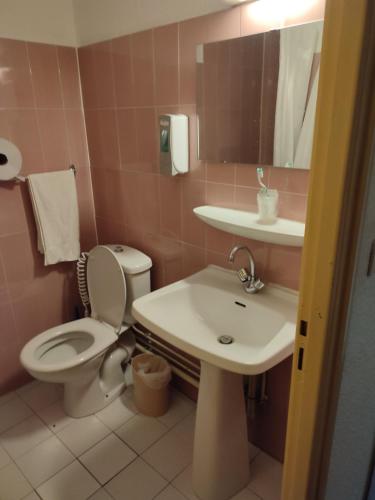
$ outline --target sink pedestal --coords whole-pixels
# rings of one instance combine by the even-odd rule
[[[243,390],[243,376],[238,374],[226,371],[202,361],[194,443],[193,472],[193,488],[198,497],[203,500],[228,500],[247,485],[249,478],[248,440],[245,405]]]

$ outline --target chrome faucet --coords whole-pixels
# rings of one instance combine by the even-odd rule
[[[244,285],[245,292],[253,294],[259,292],[265,286],[263,282],[256,276],[255,271],[255,263],[254,258],[251,252],[247,246],[235,246],[231,251],[229,257],[229,262],[233,263],[236,255],[238,251],[243,250],[248,254],[249,262],[249,266],[250,272],[246,268],[242,268],[237,271],[237,274],[240,280]]]

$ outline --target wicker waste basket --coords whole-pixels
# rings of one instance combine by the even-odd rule
[[[159,356],[151,354],[142,354],[135,356],[132,360],[132,366],[134,385],[135,404],[140,412],[146,415],[155,417],[163,415],[168,410],[169,402],[169,384],[171,377],[171,368],[168,362],[163,358]]]

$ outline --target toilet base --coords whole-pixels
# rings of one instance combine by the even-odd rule
[[[125,381],[111,391],[104,394],[102,390],[94,392],[90,386],[88,393],[81,394],[83,393],[75,387],[72,387],[73,384],[64,384],[64,397],[63,404],[64,412],[69,416],[75,418],[79,418],[91,415],[103,409],[121,395],[127,387]]]
[[[78,418],[90,415],[99,411],[108,405],[122,393],[126,389],[125,376],[121,364],[128,358],[128,354],[127,350],[121,347],[117,347],[105,356],[103,361],[104,355],[99,356],[90,362],[90,369],[85,371],[78,380],[70,381],[64,384],[64,396],[63,405],[65,413],[71,417]]]

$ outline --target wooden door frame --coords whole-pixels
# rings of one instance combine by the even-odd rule
[[[341,369],[347,307],[350,296],[356,249],[367,179],[375,114],[374,75],[375,42],[373,34],[375,30],[374,11],[371,0],[327,0],[323,39],[320,78],[305,241],[302,264],[300,299],[292,377],[282,495],[283,500],[323,499],[324,490]]]

